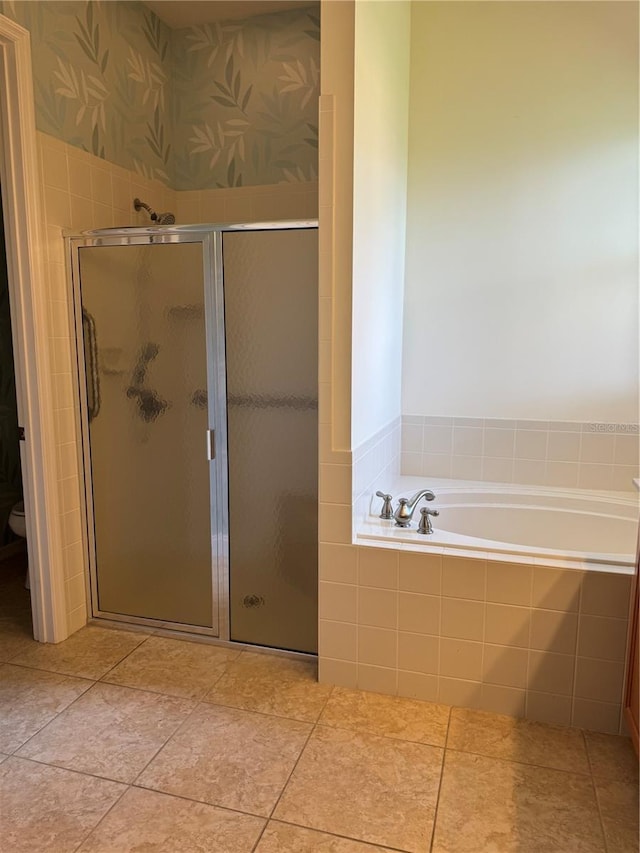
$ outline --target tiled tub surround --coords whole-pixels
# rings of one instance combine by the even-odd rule
[[[371,495],[378,490],[386,489],[389,483],[397,481],[400,471],[401,427],[400,417],[398,417],[357,448],[353,453],[353,517],[355,525],[368,512]]]
[[[614,733],[621,731],[621,708],[631,575],[573,568],[558,562],[555,566],[498,555],[460,552],[428,553],[410,545],[378,547],[323,544],[320,571],[320,679],[345,686],[481,709],[542,721]]]
[[[403,474],[538,485],[560,486],[621,491],[632,491],[632,478],[638,475],[639,465],[640,437],[637,423],[616,423],[493,419],[403,415],[401,469]]]

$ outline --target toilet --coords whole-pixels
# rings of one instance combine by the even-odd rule
[[[9,515],[8,524],[13,533],[20,537],[27,539],[24,501],[20,501],[14,505]],[[25,587],[30,590],[29,575],[29,571],[27,568],[27,573],[25,581]]]

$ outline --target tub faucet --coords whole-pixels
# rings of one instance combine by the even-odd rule
[[[416,507],[419,501],[424,498],[428,501],[434,501],[435,495],[430,489],[425,489],[418,492],[410,499],[404,498],[400,498],[398,507],[394,514],[396,525],[402,527],[409,527]]]

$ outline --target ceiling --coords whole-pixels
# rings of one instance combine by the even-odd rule
[[[282,11],[311,5],[312,0],[142,0],[161,20],[174,29],[222,20],[229,20],[247,18],[256,15]]]

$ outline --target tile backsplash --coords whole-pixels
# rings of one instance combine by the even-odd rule
[[[633,491],[632,477],[638,477],[640,439],[638,423],[569,422],[564,421],[522,420],[404,415],[402,419],[401,474],[473,480],[605,490]]]

